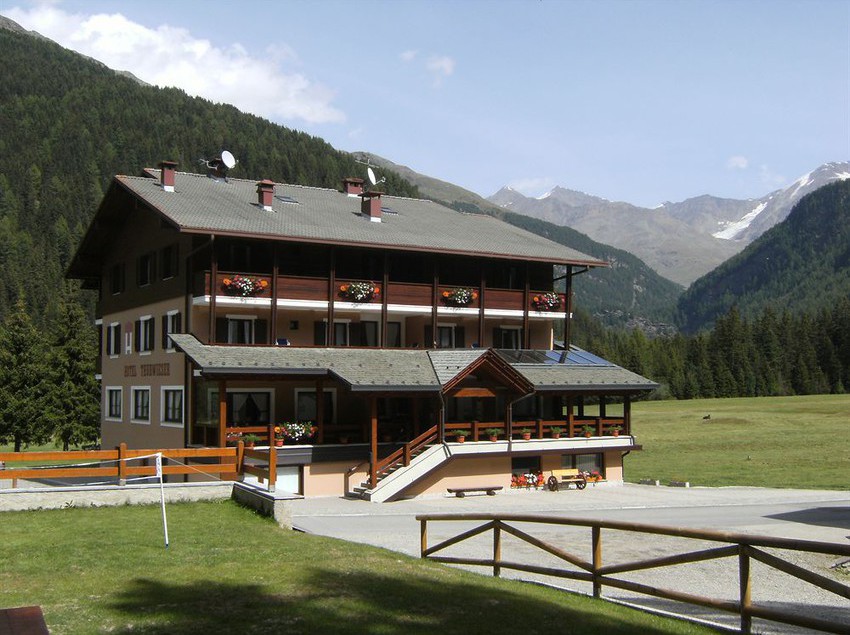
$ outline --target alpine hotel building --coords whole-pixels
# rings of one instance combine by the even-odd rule
[[[570,467],[596,472],[609,483],[622,483],[623,456],[637,447],[630,428],[630,399],[656,386],[650,381],[569,344],[572,277],[607,264],[488,216],[459,213],[436,203],[364,191],[362,179],[346,179],[339,190],[176,172],[176,163],[164,162],[138,176],[115,176],[74,258],[68,275],[99,291],[100,374],[102,382],[102,446],[144,448],[223,446],[253,431],[268,445],[270,425],[292,430],[303,424],[277,452],[278,489],[310,496],[357,494],[374,501],[445,492],[447,487],[511,486],[512,476]],[[563,321],[566,350],[556,350],[552,327]],[[566,294],[555,293],[555,265],[564,273]]]

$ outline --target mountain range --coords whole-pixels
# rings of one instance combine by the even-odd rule
[[[740,251],[765,231],[786,218],[795,204],[805,195],[831,182],[850,178],[850,162],[825,164],[804,175],[786,188],[771,192],[758,199],[737,200],[705,195],[678,202],[667,202],[653,209],[610,200],[557,186],[541,197],[530,198],[508,187],[503,188],[488,198],[491,203],[512,211],[574,228],[596,240],[633,253],[663,276],[686,287]]]

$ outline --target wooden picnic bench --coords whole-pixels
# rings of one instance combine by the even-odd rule
[[[486,492],[487,495],[492,496],[496,495],[496,491],[503,490],[503,486],[484,486],[480,487],[452,488],[447,489],[447,493],[454,494],[459,498],[463,498],[467,493],[480,492]]]
[[[587,482],[586,478],[583,473],[576,469],[557,469],[551,471],[551,475],[547,478],[547,486],[550,491],[559,491],[561,485],[565,485],[574,484],[578,490],[582,490],[586,488]]]

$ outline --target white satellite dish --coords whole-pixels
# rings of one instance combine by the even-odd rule
[[[377,184],[377,180],[374,172],[371,167],[367,167],[367,173],[369,180],[373,186]]]
[[[221,160],[227,169],[231,169],[235,166],[237,162],[235,158],[232,153],[227,150],[223,150],[221,154]]]

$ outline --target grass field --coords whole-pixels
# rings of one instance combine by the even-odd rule
[[[644,450],[631,453],[625,460],[625,478],[632,483],[647,478],[667,482],[671,480],[688,481],[693,485],[714,486],[744,485],[787,488],[850,489],[850,395],[811,396],[642,402],[633,405],[633,432]]]
[[[285,530],[230,501],[173,505],[168,506],[171,547],[164,550],[159,506],[139,506],[0,513],[0,607],[42,605],[52,635],[87,633],[207,634],[224,633],[447,634],[490,633],[619,635],[623,634],[710,633],[707,629],[534,585],[486,577],[378,549]]]

